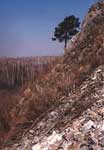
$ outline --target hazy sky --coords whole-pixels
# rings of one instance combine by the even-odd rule
[[[54,29],[60,21],[62,21],[65,17],[73,14],[77,17],[78,17],[82,20],[91,4],[95,2],[97,0],[0,0],[0,56],[24,56],[45,55],[55,55],[62,54],[63,52],[63,44],[61,43],[55,42],[51,40],[53,33]]]

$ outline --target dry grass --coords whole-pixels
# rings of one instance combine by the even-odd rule
[[[19,123],[36,119],[40,114],[48,110],[51,106],[55,106],[61,102],[63,98],[68,98],[70,94],[74,92],[75,90],[93,69],[91,68],[104,63],[104,45],[101,43],[104,43],[104,32],[102,32],[104,28],[104,16],[98,16],[93,20],[93,24],[87,24],[83,31],[80,35],[80,37],[75,44],[75,47],[64,57],[55,58],[54,61],[47,61],[51,63],[48,63],[45,67],[44,63],[38,63],[39,71],[37,77],[37,59],[33,59],[32,62],[24,60],[14,60],[16,59],[9,60],[5,59],[0,61],[0,82],[3,85],[11,85],[22,84],[21,89],[17,92],[11,93],[5,92],[1,94],[0,99],[1,104],[0,109],[1,113],[0,114],[1,122],[4,122],[2,125],[3,129],[6,124],[8,130],[8,124],[11,128]],[[28,82],[24,84],[25,81],[32,81],[34,82]],[[34,80],[35,74],[36,76],[35,80]],[[5,104],[3,100],[3,99],[5,99]],[[6,123],[3,120],[6,120]]]
[[[0,143],[1,143],[3,139],[6,135],[6,133],[8,133],[11,127],[11,118],[12,120],[10,113],[10,112],[15,105],[17,101],[16,92],[17,92],[19,91],[14,91],[0,90]]]
[[[63,97],[65,98],[70,96],[69,95],[73,93],[80,83],[85,79],[86,75],[90,70],[91,69],[89,65],[82,66],[78,66],[75,68],[70,70],[70,66],[66,65],[64,66],[61,61],[63,60],[61,58],[58,63],[57,65],[53,66],[53,69],[51,69],[39,79],[29,86],[30,91],[32,94],[28,93],[30,94],[28,100],[29,100],[27,104],[26,100],[25,98],[24,104],[22,104],[26,106],[27,110],[25,108],[25,112],[24,114],[26,118],[30,120],[36,118],[41,113],[48,110],[51,106],[55,106],[60,103]],[[66,68],[66,72],[65,70]],[[24,97],[26,98],[26,96]],[[27,88],[28,90],[28,87]],[[23,107],[22,108],[23,110]],[[22,117],[22,114],[21,115]]]
[[[32,93],[32,100],[31,98],[31,94],[28,98],[28,102],[29,102],[27,106],[23,103],[24,104],[20,105],[22,97],[23,99],[23,96],[26,101],[27,99],[25,92],[24,94],[25,89],[31,85],[34,82],[35,85],[35,80],[40,80],[52,67],[56,62],[54,61],[59,58],[57,57],[36,57],[34,58],[28,58],[22,59],[24,58],[19,59],[1,58],[0,61],[0,140],[2,140],[2,138],[5,134],[4,133],[8,132],[12,127],[21,122],[26,121],[27,116],[26,116],[28,112],[29,114],[29,110],[31,107],[31,112],[34,105],[32,107],[32,104],[35,104],[35,109],[37,106],[37,104],[38,102],[41,108],[41,104],[38,101],[38,97],[39,99],[46,93],[41,91],[39,96],[38,93],[34,94],[35,95],[35,99],[37,99],[37,103],[35,100],[36,103],[33,102],[34,97]],[[19,87],[17,86],[20,85]]]
[[[19,90],[17,91],[18,88],[14,90],[10,90],[9,92],[5,90],[1,90],[0,101],[0,107],[1,109],[0,118],[2,121],[2,126],[1,130],[4,131],[11,131],[7,133],[10,135],[16,132],[14,131],[14,127],[18,124],[23,123],[27,121],[35,120],[40,114],[48,110],[51,106],[55,106],[60,103],[61,103],[63,97],[66,98],[73,92],[78,85],[79,84],[83,81],[86,76],[84,75],[90,71],[90,66],[88,65],[82,65],[84,66],[79,65],[71,66],[67,64],[63,63],[64,59],[64,57],[58,57],[53,61],[49,62],[45,70],[39,73],[37,78],[32,82],[28,82],[27,84],[23,84]],[[7,130],[3,129],[6,123]],[[5,99],[5,102],[2,100]],[[13,133],[12,133],[12,129],[13,129]],[[4,105],[4,107],[1,106]]]
[[[9,136],[15,132],[14,128],[17,124],[21,124],[28,121],[35,120],[42,113],[48,110],[51,106],[55,106],[60,103],[61,103],[62,99],[63,98],[67,98],[70,94],[74,92],[75,88],[83,81],[86,76],[84,75],[90,71],[90,66],[88,65],[83,66],[79,65],[72,68],[67,64],[63,63],[64,58],[60,57],[50,63],[48,63],[47,68],[44,72],[40,73],[38,77],[33,83],[28,83],[24,85],[17,91],[17,89],[13,91],[14,90],[9,91],[1,90],[2,91],[0,95],[0,107],[1,109],[0,118],[2,122],[2,126],[1,131],[5,131],[1,133],[1,136],[5,135],[4,133],[8,131],[9,131],[7,135],[6,133],[5,139]],[[2,100],[5,99],[5,101]],[[1,106],[5,105],[4,106],[4,107]],[[6,124],[6,128],[5,127]]]

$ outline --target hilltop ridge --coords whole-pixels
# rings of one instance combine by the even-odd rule
[[[90,64],[97,65],[98,62],[98,65],[104,63],[103,57],[104,55],[104,36],[104,1],[99,2],[97,3],[92,5],[92,6],[89,10],[87,15],[86,15],[84,20],[82,24],[81,30],[74,38],[74,43],[73,41],[71,47],[67,48],[66,60],[70,60],[74,63],[87,64],[90,60]],[[67,58],[69,57],[70,59]]]

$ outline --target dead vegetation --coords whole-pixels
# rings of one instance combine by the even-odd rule
[[[56,58],[47,65],[45,71],[39,72],[38,77],[34,79],[34,67],[37,68],[35,62],[32,63],[28,61],[24,63],[20,63],[20,61],[16,61],[19,63],[15,63],[15,60],[10,61],[8,64],[6,60],[4,64],[2,64],[3,61],[0,62],[1,68],[0,66],[1,72],[0,81],[9,85],[13,85],[17,83],[24,83],[25,80],[33,81],[26,84],[22,84],[21,88],[18,92],[14,90],[14,95],[10,93],[6,93],[4,92],[0,97],[1,105],[0,103],[2,109],[3,98],[5,100],[7,105],[4,106],[4,110],[0,109],[1,111],[0,116],[3,121],[2,116],[6,120],[7,128],[9,124],[10,131],[13,129],[13,134],[16,130],[16,126],[19,124],[22,124],[26,122],[30,122],[35,120],[42,113],[46,111],[53,106],[54,107],[60,103],[61,103],[64,98],[68,98],[79,86],[92,71],[98,66],[104,63],[104,17],[101,11],[101,15],[95,16],[93,20],[89,23],[85,25],[78,36],[77,40],[74,44],[74,47],[68,51],[66,55],[62,57]],[[13,67],[6,67],[11,65]],[[5,94],[8,95],[6,99]],[[11,134],[8,135],[11,136]],[[35,72],[36,74],[36,69]],[[4,112],[5,109],[5,114]],[[35,63],[35,67],[34,66]]]
[[[7,137],[14,133],[17,125],[26,122],[34,120],[42,113],[48,110],[51,106],[55,106],[59,104],[61,101],[63,97],[67,97],[74,91],[76,87],[79,82],[82,82],[85,77],[85,75],[81,78],[78,77],[83,76],[80,74],[86,74],[89,70],[90,72],[90,67],[89,65],[83,66],[77,66],[77,68],[73,68],[73,71],[70,67],[70,65],[63,64],[63,58],[61,57],[53,61],[49,64],[47,66],[47,70],[40,74],[36,80],[35,79],[33,83],[28,83],[24,85],[18,90],[18,88],[15,89],[8,92],[8,90],[1,90],[0,95],[0,101],[1,101],[0,105],[1,111],[0,115],[1,123],[1,131],[3,131],[1,135],[3,134],[4,135],[5,131],[9,133],[5,135],[8,136]],[[2,100],[5,99],[5,101]],[[5,129],[3,130],[4,127]],[[5,127],[6,124],[6,128]]]
[[[12,127],[21,122],[23,122],[27,111],[25,113],[25,108],[26,110],[31,107],[33,108],[32,104],[34,104],[32,100],[30,103],[31,97],[32,95],[31,95],[25,94],[29,92],[30,91],[25,90],[27,87],[40,78],[47,72],[48,72],[49,68],[51,69],[51,68],[54,64],[56,59],[58,59],[58,57],[37,57],[33,58],[23,58],[19,59],[7,58],[1,58],[0,61],[0,143],[4,137],[6,132],[7,133],[11,130]],[[29,106],[26,106],[24,103],[28,98],[28,102]],[[35,94],[35,100],[37,96],[37,100],[38,98],[38,94]],[[21,101],[23,98],[24,100],[22,104]],[[6,134],[7,137],[8,134]],[[37,108],[37,103],[36,106]]]
[[[7,87],[8,88],[14,87],[15,86],[22,85],[27,82],[31,81],[33,82],[37,76],[38,73],[41,72],[47,68],[47,64],[51,62],[52,60],[53,62],[55,58],[56,58],[58,57],[45,56],[47,57],[43,56],[45,57],[41,57],[25,58],[0,58],[0,88],[2,88],[2,89]]]

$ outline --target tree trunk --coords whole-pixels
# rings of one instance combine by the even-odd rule
[[[65,43],[64,48],[68,47],[67,46],[67,39],[65,39]]]
[[[66,54],[67,43],[67,39],[65,39],[64,51]]]

